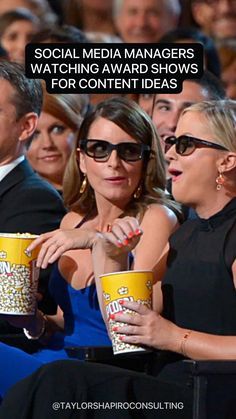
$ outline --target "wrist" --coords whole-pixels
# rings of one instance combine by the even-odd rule
[[[188,352],[187,345],[189,341],[189,338],[193,331],[191,330],[185,330],[184,334],[181,339],[180,344],[179,350],[180,354],[187,358],[188,358]]]
[[[34,323],[32,326],[33,327],[23,328],[23,331],[26,337],[31,340],[35,340],[39,339],[45,334],[46,330],[46,323],[47,319],[45,314],[39,310],[37,310]]]

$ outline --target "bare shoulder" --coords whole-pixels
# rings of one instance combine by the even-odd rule
[[[178,220],[176,214],[171,209],[166,206],[159,204],[150,204],[148,208],[145,213],[142,221],[141,226],[144,224],[156,223],[161,224],[168,225],[172,228],[174,228],[178,226]]]
[[[71,211],[64,216],[61,222],[60,228],[65,229],[69,229],[73,228],[82,220],[83,216],[75,212]]]

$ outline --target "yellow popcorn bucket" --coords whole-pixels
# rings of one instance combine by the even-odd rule
[[[31,252],[27,252],[27,248],[37,236],[26,233],[22,234],[0,233],[0,313],[4,314],[25,315],[29,315],[34,314],[36,306],[36,295],[38,287],[38,282],[39,270],[36,266],[36,261],[39,250],[38,248]]]
[[[120,334],[118,334],[111,329],[115,326],[120,326],[124,324],[116,322],[110,318],[110,314],[116,314],[123,311],[132,313],[132,311],[125,309],[119,302],[120,300],[135,301],[142,303],[151,308],[152,304],[152,300],[153,272],[151,271],[137,270],[139,271],[132,270],[134,271],[127,271],[117,272],[101,275],[100,277],[102,285],[103,297],[109,323],[110,334],[112,342],[113,352],[115,354],[119,354],[123,353],[145,351],[146,349],[137,345],[127,344],[119,339]]]

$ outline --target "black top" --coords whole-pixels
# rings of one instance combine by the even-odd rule
[[[231,267],[236,257],[236,197],[219,212],[208,219],[198,219],[186,221],[172,236],[170,242],[170,250],[167,263],[168,269],[162,284],[164,303],[163,315],[181,327],[219,335],[236,335],[236,294]]]

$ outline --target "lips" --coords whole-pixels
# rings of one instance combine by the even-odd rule
[[[171,176],[173,182],[175,182],[182,174],[182,172],[178,170],[170,168],[169,170],[168,168],[168,171]]]
[[[110,177],[105,179],[108,180],[115,181],[118,180],[125,180],[125,177],[118,176],[120,177]]]
[[[58,155],[47,155],[39,158],[39,160],[50,161],[59,160],[57,159],[61,158],[61,155],[57,154]]]
[[[111,177],[104,179],[108,182],[114,184],[112,185],[116,184],[120,184],[119,185],[124,183],[125,181],[126,183],[126,178],[124,177],[119,176],[115,177]]]

